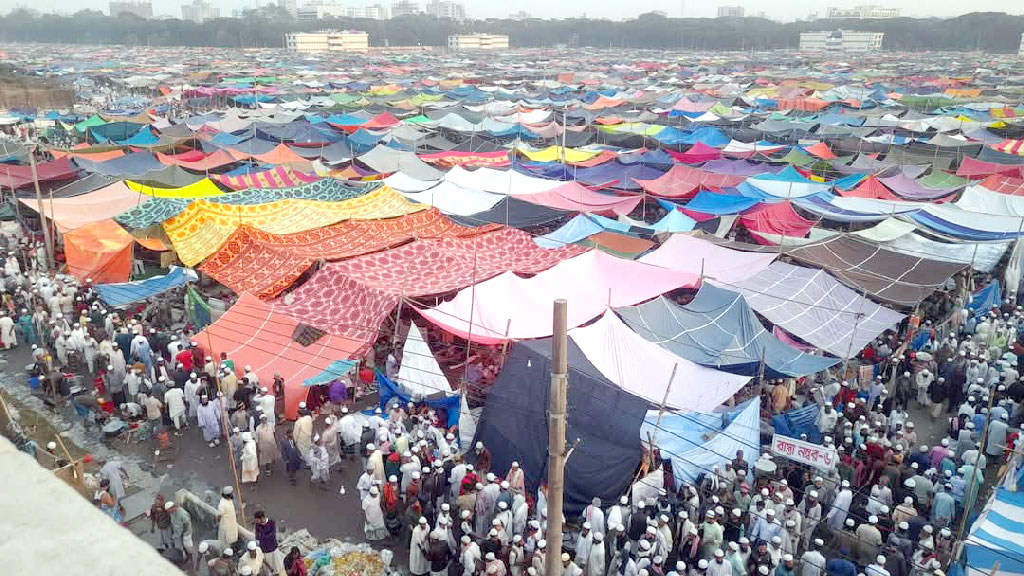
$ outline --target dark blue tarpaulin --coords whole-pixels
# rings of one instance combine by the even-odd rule
[[[459,395],[445,395],[439,394],[420,399],[415,398],[402,389],[400,385],[390,380],[379,370],[375,370],[375,376],[379,386],[380,408],[386,412],[386,407],[392,398],[397,398],[403,406],[410,402],[424,404],[435,410],[444,410],[447,417],[447,427],[456,426],[459,422],[461,399]]]
[[[619,308],[615,311],[629,327],[646,340],[655,343],[677,355],[703,365],[714,367],[733,373],[753,376],[759,373],[761,361],[765,364],[765,373],[771,377],[797,377],[820,372],[837,363],[838,359],[811,355],[800,351],[778,340],[762,325],[753,311],[739,293],[704,283],[693,300],[684,307],[662,297],[638,306]]]
[[[626,392],[601,376],[573,341],[569,340],[567,349],[569,365],[567,403],[569,408],[567,438],[570,443],[580,440],[566,465],[564,503],[566,517],[576,517],[596,496],[607,502],[617,500],[629,488],[641,459],[640,428],[650,404]],[[532,492],[546,476],[551,338],[514,342],[498,377],[488,394],[475,439],[484,443],[492,453],[492,470],[503,475],[514,461],[519,462],[526,476],[527,489]]]

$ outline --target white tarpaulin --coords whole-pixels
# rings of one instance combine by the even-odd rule
[[[497,194],[514,194],[518,195],[545,192],[564,185],[564,182],[557,180],[550,180],[528,176],[512,170],[499,170],[488,168],[479,168],[471,172],[459,166],[454,166],[445,176],[446,181],[465,188],[485,191]]]
[[[716,245],[711,242],[690,236],[679,234],[673,235],[657,249],[640,258],[640,262],[674,270],[686,271],[723,282],[737,282],[748,278],[767,268],[778,255],[774,253],[763,253],[743,252]]]
[[[419,397],[424,397],[441,392],[447,395],[452,393],[451,385],[438,364],[424,339],[418,326],[412,324],[404,344],[401,364],[396,381],[410,394]]]
[[[628,392],[657,404],[664,401],[668,407],[686,411],[706,412],[715,409],[749,381],[750,377],[720,371],[702,366],[672,353],[664,348],[646,340],[626,326],[614,313],[607,311],[600,319],[588,326],[569,330],[569,336],[601,374]],[[675,375],[666,397],[666,390],[674,369]]]
[[[1008,216],[1020,217],[1024,216],[1024,197],[1016,196],[994,192],[979,185],[974,185],[966,188],[963,192],[960,199],[954,203],[957,207],[970,212]]]
[[[419,192],[399,192],[411,201],[436,207],[443,213],[460,216],[468,216],[489,210],[495,206],[503,197],[502,195],[462,187],[447,181],[443,181],[436,186]]]
[[[892,310],[879,306],[843,285],[824,271],[800,267],[775,261],[765,270],[746,281],[724,286],[742,293],[751,307],[770,321],[807,342],[837,357],[846,358],[854,356],[869,342],[886,329],[894,327],[905,316]]]
[[[873,227],[852,234],[877,243],[887,249],[907,255],[947,262],[969,264],[976,270],[989,272],[998,264],[1009,245],[1010,241],[982,242],[977,243],[965,242],[950,243],[937,241],[917,233],[918,226],[912,223],[890,218]]]

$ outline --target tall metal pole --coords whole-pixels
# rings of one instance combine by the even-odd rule
[[[556,299],[554,303],[551,373],[548,426],[549,430],[548,465],[547,529],[546,534],[547,546],[545,567],[547,576],[561,576],[562,528],[562,516],[564,485],[564,470],[566,455],[567,411],[567,303],[565,299]]]
[[[54,251],[53,240],[48,226],[46,220],[42,195],[38,177],[35,155],[36,148],[34,146],[30,151],[30,161],[31,171],[37,202],[38,211],[40,219],[40,224],[43,230],[47,259],[47,266],[48,270],[54,270]],[[51,218],[53,217],[52,206],[51,204]]]

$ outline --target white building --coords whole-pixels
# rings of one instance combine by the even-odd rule
[[[385,20],[388,16],[388,12],[386,7],[380,4],[375,4],[362,7],[347,7],[345,12],[347,17],[352,18],[362,18],[378,20]]]
[[[828,19],[882,19],[899,18],[901,15],[901,8],[891,8],[874,5],[863,5],[848,9],[836,8],[832,7],[828,8],[826,14]]]
[[[420,7],[418,3],[411,0],[400,0],[391,4],[391,18],[398,18],[403,16],[414,15],[420,13]]]
[[[285,43],[287,50],[306,53],[331,52],[367,52],[369,47],[369,36],[365,31],[346,30],[338,31],[300,32],[285,34]]]
[[[427,6],[426,11],[428,15],[441,19],[462,20],[466,19],[466,13],[465,6],[461,3],[449,0],[432,0]]]
[[[193,0],[191,4],[185,4],[181,6],[183,20],[200,23],[220,17],[220,9],[213,6],[208,0]]]
[[[346,10],[341,4],[325,1],[320,2],[310,3],[298,8],[296,16],[298,20],[311,21],[319,20],[327,18],[340,18],[346,16]]]
[[[745,15],[745,9],[741,6],[720,6],[717,10],[717,18],[743,18]]]
[[[507,35],[478,33],[478,34],[449,35],[447,45],[449,49],[462,50],[501,50],[509,48],[509,38]]]
[[[835,31],[811,32],[804,32],[800,34],[799,50],[804,51],[867,52],[881,50],[884,34],[880,32],[869,32],[842,30]]]

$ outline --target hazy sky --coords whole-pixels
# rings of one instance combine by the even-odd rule
[[[744,0],[633,0],[626,2],[619,0],[562,0],[558,2],[547,0],[513,0],[509,2],[495,2],[491,0],[463,0],[470,17],[502,17],[522,9],[535,17],[551,17],[558,18],[583,15],[621,20],[649,11],[660,10],[675,18],[681,14],[687,17],[714,17],[718,6],[727,5],[745,6],[748,16],[763,11],[771,18],[787,21],[803,18],[812,13],[823,14],[828,6],[847,8],[864,4],[872,4],[871,0]],[[1024,2],[1016,0],[932,0],[925,2],[918,0],[875,0],[878,5],[902,8],[904,15],[948,17],[975,11],[998,11],[1024,15]],[[28,6],[41,11],[69,13],[85,8],[108,11],[108,0],[0,0],[0,14],[20,6]],[[220,7],[223,15],[230,15],[232,10],[266,4],[277,0],[211,0],[213,4]],[[180,5],[192,0],[153,0],[156,13],[180,16]],[[340,0],[343,5],[359,6],[376,3],[389,5],[393,0]],[[419,0],[422,7],[429,0]],[[306,0],[299,0],[300,6]]]

